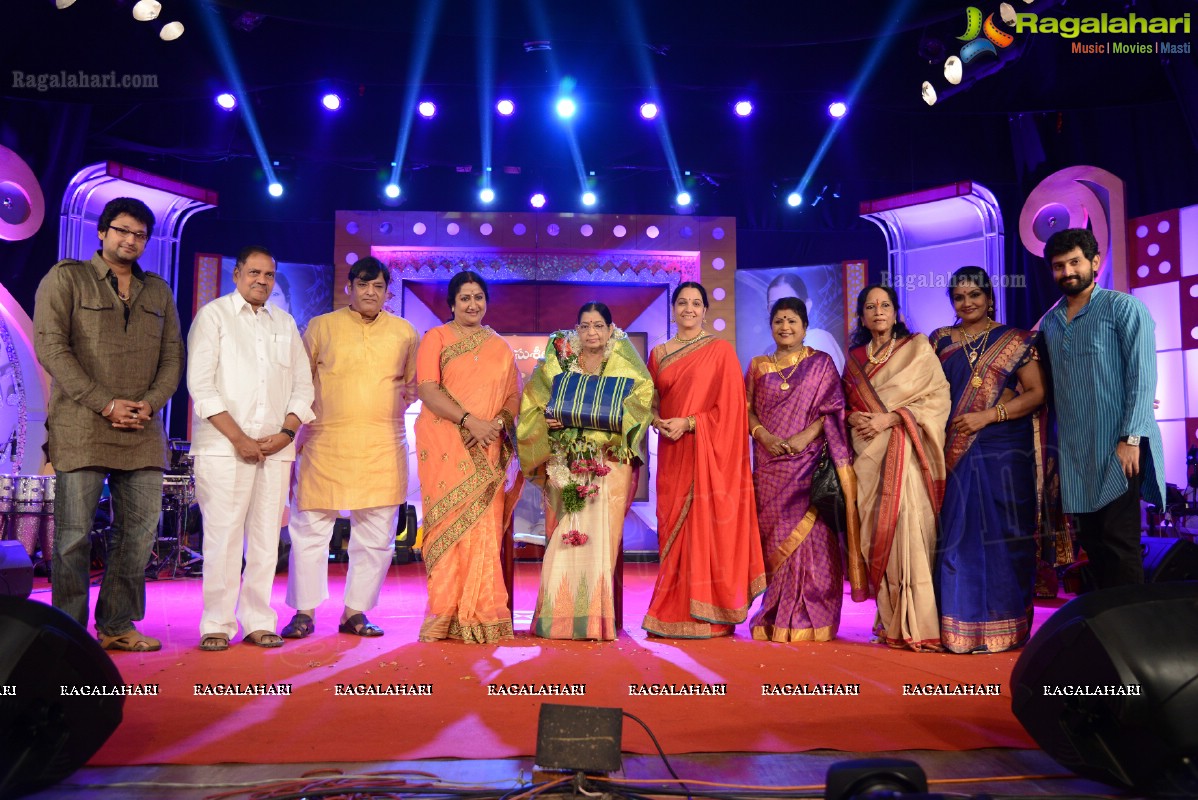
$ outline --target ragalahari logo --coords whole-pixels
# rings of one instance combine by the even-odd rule
[[[979,8],[970,6],[966,10],[966,32],[957,38],[965,43],[960,50],[960,58],[963,63],[968,63],[986,52],[997,57],[997,50],[1009,47],[1015,40],[1014,36],[1000,29],[994,21],[994,13],[990,14],[983,19],[983,13]]]

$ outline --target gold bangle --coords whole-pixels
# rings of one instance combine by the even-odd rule
[[[763,424],[759,424],[753,428],[751,432],[751,438],[756,439],[756,434],[757,430],[764,428]]]
[[[1007,421],[1008,417],[1007,412],[1003,403],[997,403],[995,407],[998,412],[998,421],[1003,422]]]
[[[696,420],[694,414],[688,417],[689,432],[695,432]]]

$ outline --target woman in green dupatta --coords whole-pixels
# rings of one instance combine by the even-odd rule
[[[517,433],[521,469],[546,492],[548,503],[546,524],[547,540],[537,601],[531,631],[544,638],[613,640],[616,636],[612,575],[622,543],[623,522],[635,488],[634,475],[640,464],[644,437],[652,417],[653,385],[646,367],[623,331],[613,325],[610,310],[603,303],[589,302],[580,308],[577,329],[551,334],[544,359],[539,362],[524,390]],[[558,420],[546,417],[554,376],[569,372],[634,379],[633,389],[623,401],[622,428],[617,432],[565,427]]]

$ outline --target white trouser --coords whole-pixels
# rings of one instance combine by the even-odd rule
[[[397,506],[351,510],[351,534],[348,547],[349,567],[346,581],[344,607],[367,612],[376,606],[384,579],[391,564],[396,531]],[[297,610],[314,609],[328,597],[328,555],[334,525],[339,516],[338,512],[327,510],[300,510],[293,507],[288,527],[292,544],[289,564],[287,604]]]
[[[276,632],[277,615],[270,605],[271,592],[278,559],[278,546],[282,515],[286,506],[291,462],[272,460],[252,464],[236,457],[196,455],[194,461],[196,495],[203,518],[203,612],[200,624],[200,634],[223,633],[232,638],[237,632],[239,620],[245,633],[263,630]],[[245,558],[244,574],[242,570],[243,553]]]

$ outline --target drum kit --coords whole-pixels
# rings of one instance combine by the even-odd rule
[[[193,459],[189,451],[191,442],[172,440],[170,444],[171,466],[163,475],[163,513],[146,572],[147,579],[198,575],[203,555],[192,546],[199,533],[193,529],[195,494]],[[49,575],[54,551],[56,480],[54,475],[0,475],[0,538],[19,540],[39,572]],[[92,569],[102,569],[105,565],[111,526],[110,499],[105,491],[91,536]]]

